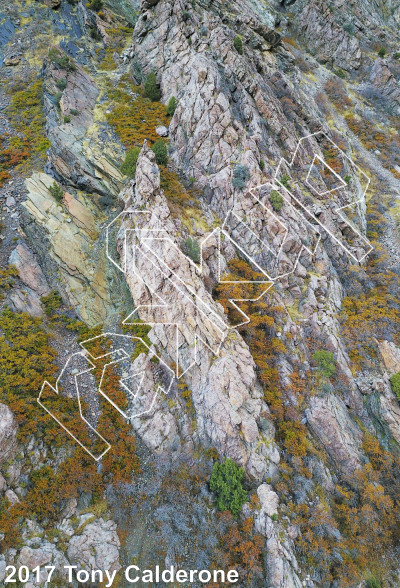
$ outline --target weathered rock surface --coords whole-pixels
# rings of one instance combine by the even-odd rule
[[[10,409],[5,404],[0,404],[0,464],[2,464],[11,458],[15,453],[17,449],[17,424],[14,416]]]
[[[359,450],[362,440],[362,435],[361,431],[352,420],[344,404],[337,396],[329,395],[330,396],[319,398],[312,398],[310,402],[310,408],[306,410],[307,419],[310,427],[325,448],[332,459],[336,462],[338,467],[342,469],[344,475],[351,476],[355,469],[360,466],[359,457]]]
[[[43,272],[34,255],[24,243],[21,243],[14,249],[9,258],[9,263],[17,268],[21,281],[32,290],[38,294],[38,296],[43,296],[49,294],[50,290]]]
[[[81,535],[72,537],[69,543],[67,552],[68,558],[71,562],[79,562],[79,565],[87,567],[89,569],[99,569],[104,570],[117,571],[121,569],[119,561],[119,552],[120,542],[116,530],[116,525],[112,520],[106,521],[101,518],[93,522],[86,525]]]
[[[54,199],[49,190],[54,180],[47,174],[37,173],[27,180],[28,196],[24,206],[29,214],[26,218],[25,231],[36,236],[34,243],[40,258],[53,260],[59,270],[66,298],[70,304],[75,307],[82,318],[92,324],[103,322],[118,312],[121,302],[119,296],[121,289],[116,275],[115,290],[108,288],[109,277],[115,273],[107,259],[104,242],[95,241],[101,232],[100,223],[93,206],[86,197],[79,200],[68,193],[64,194],[65,207]],[[47,275],[49,281],[57,288],[61,285],[56,280],[51,267]],[[39,238],[36,227],[40,227]]]
[[[80,65],[69,66],[64,69],[49,59],[45,61],[43,72],[47,92],[45,96],[45,107],[47,115],[48,135],[51,142],[51,147],[49,151],[49,161],[55,171],[66,183],[83,190],[100,194],[116,194],[121,187],[122,177],[111,155],[113,142],[108,138],[107,142],[99,137],[99,130],[95,124],[93,111],[98,97],[99,91],[94,81]],[[56,84],[61,80],[66,80],[66,86],[59,101],[59,111],[54,97],[60,93]],[[61,57],[65,56],[61,51],[55,50]]]
[[[347,286],[339,274],[355,260],[324,231],[319,244],[318,219],[339,240],[347,235],[357,254],[362,253],[366,224],[363,186],[355,173],[345,189],[327,195],[328,180],[312,175],[320,191],[307,193],[306,207],[313,220],[301,214],[301,206],[280,187],[286,199],[279,212],[270,204],[271,185],[279,159],[285,157],[291,193],[300,197],[302,167],[315,154],[325,159],[326,146],[313,133],[323,130],[350,153],[356,146],[365,166],[371,160],[349,131],[340,105],[325,104],[325,83],[344,76],[344,88],[351,88],[354,112],[385,126],[383,107],[399,103],[398,74],[394,55],[382,60],[376,55],[378,43],[385,47],[390,31],[400,23],[400,10],[395,2],[287,1],[281,2],[198,2],[143,0],[130,47],[120,55],[113,53],[116,70],[96,72],[94,42],[85,53],[87,67],[63,65],[47,57],[43,70],[48,135],[51,140],[48,168],[63,185],[63,202],[58,204],[47,190],[55,178],[43,173],[29,178],[24,226],[28,239],[34,243],[43,272],[23,243],[11,254],[24,286],[15,288],[9,297],[15,308],[38,316],[41,312],[39,298],[51,288],[60,288],[64,298],[90,324],[106,321],[121,311],[121,276],[104,257],[104,226],[111,215],[93,204],[99,194],[107,198],[118,193],[124,180],[118,170],[124,152],[99,113],[106,75],[114,86],[127,71],[139,83],[145,73],[155,70],[165,104],[174,95],[179,102],[169,128],[155,128],[158,135],[169,138],[170,163],[201,193],[199,219],[190,218],[190,235],[199,240],[208,237],[202,272],[180,251],[180,240],[188,236],[187,226],[176,218],[160,187],[160,174],[153,154],[145,144],[138,161],[136,179],[118,198],[137,212],[124,211],[118,241],[121,264],[126,256],[125,276],[142,321],[154,323],[149,335],[153,348],[169,364],[181,361],[194,410],[187,415],[176,388],[168,395],[152,395],[165,376],[159,365],[146,374],[145,415],[131,419],[133,428],[149,450],[168,460],[179,451],[190,453],[195,444],[216,448],[221,457],[230,456],[246,468],[248,482],[257,487],[260,510],[243,509],[246,516],[254,516],[255,529],[265,537],[266,585],[275,588],[314,586],[298,568],[293,541],[301,534],[296,525],[281,525],[274,516],[284,511],[272,486],[279,478],[280,457],[286,460],[286,445],[277,446],[274,426],[249,348],[210,295],[228,261],[238,254],[230,243],[223,243],[220,261],[217,256],[217,240],[211,229],[233,211],[236,219],[230,227],[235,240],[278,280],[272,292],[271,302],[284,310],[275,332],[267,330],[267,338],[283,338],[287,351],[276,355],[284,412],[298,419],[325,458],[307,455],[308,479],[293,473],[293,500],[312,509],[319,495],[309,489],[323,488],[331,499],[338,481],[352,485],[352,474],[368,460],[362,446],[364,431],[384,431],[384,446],[400,440],[400,406],[391,389],[388,377],[400,370],[399,349],[390,341],[379,341],[382,365],[354,378],[338,318]],[[77,512],[75,503],[57,528],[68,536],[68,558],[80,566],[119,569],[119,542],[113,521],[89,522],[77,536],[70,517]],[[56,561],[57,555],[39,535],[44,531],[28,523],[32,533],[20,553],[9,553],[23,565]],[[110,2],[100,16],[79,2],[76,11],[83,32],[99,34],[106,45]],[[323,377],[311,359],[309,340],[335,355],[336,378]],[[335,209],[347,204],[347,192],[360,202],[354,222],[362,237],[353,237]],[[14,500],[23,495],[23,487],[17,487],[22,468],[15,463],[0,486]],[[375,120],[372,106],[356,99],[358,75],[367,90],[386,101]],[[315,386],[302,395],[293,390],[292,379],[298,372],[303,379],[310,373]],[[300,137],[314,135],[291,167],[290,161]],[[234,176],[238,164],[247,168],[245,186],[239,187]],[[173,279],[174,275],[192,288],[186,299]],[[392,173],[372,165],[376,178]],[[5,206],[14,209],[17,198],[7,195]],[[34,448],[32,463],[40,464],[40,450]],[[178,339],[168,323],[179,323]],[[342,182],[351,169],[346,163],[341,173]],[[133,369],[141,368],[142,355],[133,362]],[[336,566],[340,558],[333,554],[329,566]],[[208,308],[193,303],[197,294]],[[324,585],[314,569],[315,585]],[[241,232],[242,220],[252,231]],[[83,524],[92,518],[90,514],[80,517]],[[269,246],[260,252],[260,241]],[[4,567],[0,556],[0,579]],[[239,35],[243,46],[234,43]]]
[[[192,392],[200,436],[224,454],[233,458],[247,469],[251,477],[261,481],[268,470],[268,461],[273,469],[280,460],[273,443],[257,444],[259,433],[257,421],[262,413],[268,414],[268,409],[262,399],[262,394],[256,381],[255,366],[249,351],[240,336],[236,333],[224,340],[229,331],[221,312],[205,289],[203,281],[176,245],[172,248],[176,232],[164,195],[160,189],[159,173],[153,153],[145,144],[142,150],[137,164],[136,185],[130,206],[134,209],[144,204],[149,214],[128,213],[120,231],[122,252],[128,269],[134,254],[136,267],[141,277],[141,281],[137,280],[137,275],[127,270],[126,277],[136,304],[142,304],[146,299],[146,309],[139,310],[139,316],[145,322],[160,323],[148,334],[151,340],[172,362],[174,357],[174,337],[169,324],[177,322],[182,340],[179,352],[179,360],[183,368],[192,364],[194,357],[193,340],[197,337],[202,361],[187,373],[186,380]],[[144,228],[143,239],[148,229],[159,230],[161,235],[168,235],[169,241],[153,241],[151,251],[157,253],[150,264],[147,255],[136,253],[131,242],[122,240],[126,230],[133,226],[132,220],[137,227]],[[204,318],[188,298],[178,296],[173,281],[166,280],[158,264],[161,258],[174,273],[179,272],[179,279],[188,284],[206,304]],[[161,295],[167,306],[160,311],[157,307],[151,308],[152,298],[144,284],[151,284],[152,289]],[[212,355],[200,341],[207,341],[207,345],[216,350],[220,346],[217,359],[212,360]],[[158,422],[152,421],[159,427],[163,427],[163,420],[158,414]],[[168,249],[163,244],[168,242]]]
[[[387,371],[389,376],[391,376],[399,372],[400,372],[400,349],[393,342],[385,341],[379,341],[378,343],[380,352],[383,360],[384,365]]]

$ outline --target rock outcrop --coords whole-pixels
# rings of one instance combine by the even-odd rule
[[[81,193],[77,198],[66,192],[61,203],[56,201],[49,190],[55,180],[47,174],[37,173],[27,180],[28,197],[24,206],[27,212],[24,227],[27,234],[35,235],[34,244],[40,259],[44,260],[49,283],[56,288],[61,287],[67,302],[72,305],[83,319],[92,325],[112,319],[121,309],[120,297],[123,290],[119,277],[108,262],[104,241],[99,242],[98,239],[101,234],[101,216],[89,199]],[[115,274],[115,290],[107,287]],[[54,268],[58,268],[61,279],[61,284],[54,274]],[[39,227],[40,239],[37,232]]]
[[[5,404],[0,404],[0,464],[3,464],[15,455],[17,448],[17,424],[14,416],[10,409]]]

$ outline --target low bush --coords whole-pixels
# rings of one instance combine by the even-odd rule
[[[196,263],[200,263],[201,255],[201,250],[198,241],[189,237],[181,243],[180,247],[183,253],[191,259]]]
[[[53,63],[53,64],[57,66],[61,69],[67,71],[75,71],[76,67],[75,63],[70,59],[71,58],[59,50],[53,47],[49,51],[49,57]]]
[[[143,146],[143,141],[146,139],[151,146],[160,138],[156,131],[157,126],[164,126],[168,127],[170,120],[166,112],[166,106],[160,102],[153,102],[144,96],[144,89],[133,84],[127,76],[121,79],[116,87],[107,83],[107,93],[114,106],[111,111],[106,116],[109,123],[114,129],[121,141],[127,149]],[[132,93],[137,97],[132,99]]]
[[[352,106],[352,102],[348,95],[347,91],[345,87],[344,83],[336,78],[333,77],[327,81],[324,87],[326,93],[335,106],[341,112],[343,108]]]
[[[336,70],[334,70],[334,74],[338,77],[342,79],[345,79],[346,75],[344,71],[340,69]]]
[[[97,28],[94,27],[90,29],[90,36],[93,40],[97,41],[101,41],[102,39],[102,37]]]
[[[41,297],[41,302],[44,308],[45,313],[48,318],[53,318],[56,313],[62,306],[62,299],[60,295],[57,291],[52,291],[51,293],[45,296]]]
[[[387,52],[386,48],[382,47],[378,50],[378,56],[382,58],[384,58],[385,57]]]
[[[245,165],[239,164],[234,167],[232,182],[232,186],[237,189],[242,190],[245,186],[247,182],[250,178],[249,168]]]
[[[397,397],[400,402],[400,372],[397,373],[391,376],[390,381],[392,390]]]
[[[56,85],[58,89],[62,91],[66,88],[67,84],[67,82],[66,78],[60,78],[60,79],[56,81]]]
[[[122,173],[130,178],[134,178],[136,171],[136,166],[140,150],[139,146],[129,150],[126,154],[125,159],[123,163],[120,168]]]
[[[210,489],[216,493],[216,501],[218,509],[223,511],[229,510],[235,518],[239,516],[243,504],[247,501],[247,494],[242,485],[245,474],[244,469],[240,467],[232,460],[228,458],[224,463],[214,463],[210,480]]]
[[[324,350],[319,350],[314,353],[312,357],[313,361],[316,363],[319,370],[325,377],[329,378],[336,374],[336,363],[334,358],[334,354],[332,352],[328,352]]]
[[[157,164],[160,165],[164,165],[164,166],[168,164],[168,157],[167,148],[163,140],[159,138],[159,140],[155,142],[152,148],[153,151],[155,155]]]
[[[282,196],[276,190],[272,190],[269,196],[269,200],[275,212],[280,212],[283,206],[284,202],[284,200]]]
[[[234,46],[237,52],[241,55],[243,54],[243,46],[242,37],[238,35],[237,35],[234,40]]]
[[[289,189],[289,181],[290,179],[288,175],[284,174],[280,180],[280,182],[285,188]]]
[[[99,12],[102,8],[104,4],[102,0],[91,0],[87,5],[89,9],[95,11],[95,12]]]
[[[55,105],[58,107],[60,106],[60,101],[62,96],[62,92],[60,91],[54,95],[54,96],[53,100]]]
[[[374,579],[373,577],[366,580],[366,588],[381,588],[381,582],[375,578]]]

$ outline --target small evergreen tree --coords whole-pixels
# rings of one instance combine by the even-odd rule
[[[156,161],[158,165],[167,165],[168,163],[168,157],[167,148],[163,140],[159,139],[160,140],[156,141],[152,148],[153,151],[156,157]]]
[[[138,158],[140,151],[140,147],[136,147],[131,149],[127,152],[123,163],[120,169],[122,173],[130,178],[134,178],[136,171],[136,166]]]
[[[242,37],[238,35],[237,35],[234,40],[234,46],[238,53],[241,55],[243,54],[243,46]]]
[[[156,75],[154,72],[150,72],[147,77],[144,86],[144,95],[152,101],[159,101],[161,96],[159,87],[157,83]]]
[[[49,187],[49,191],[53,197],[54,197],[57,202],[61,203],[63,200],[64,193],[61,187],[54,181],[52,185]]]
[[[168,116],[172,117],[177,107],[177,101],[175,97],[171,97],[166,108],[166,112]]]
[[[245,165],[239,164],[234,167],[232,183],[233,187],[242,190],[245,186],[250,177],[249,168]]]
[[[238,516],[244,503],[247,501],[247,494],[241,485],[245,475],[244,469],[240,467],[232,460],[228,458],[224,463],[215,462],[214,464],[210,480],[210,489],[216,493],[216,500],[218,509],[222,511],[230,510],[234,517]]]

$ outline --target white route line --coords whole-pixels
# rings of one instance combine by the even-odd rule
[[[127,273],[128,239],[130,232],[134,237],[128,245],[133,246],[133,263],[130,269],[160,304],[138,305],[121,323],[129,326],[137,323],[128,321],[142,309],[172,308],[173,303],[166,303],[150,284],[145,282],[137,266],[137,260],[139,255],[162,274],[163,278],[170,281],[172,285],[217,331],[219,343],[214,346],[194,333],[194,361],[182,371],[179,364],[179,322],[150,322],[142,323],[153,327],[159,325],[173,328],[175,339],[176,368],[175,372],[139,337],[114,333],[104,333],[80,343],[84,351],[70,355],[57,380],[55,389],[46,380],[43,384],[37,401],[76,442],[97,462],[102,458],[111,446],[83,416],[78,377],[92,371],[96,366],[94,361],[118,354],[117,358],[104,365],[97,391],[127,419],[148,414],[152,409],[157,395],[161,392],[168,394],[171,388],[174,376],[179,379],[198,362],[198,342],[202,343],[217,357],[229,330],[250,322],[250,318],[237,303],[258,301],[279,280],[295,272],[303,251],[314,254],[322,238],[319,228],[312,223],[293,204],[292,200],[355,261],[359,263],[374,249],[370,243],[341,212],[346,209],[363,203],[363,198],[334,210],[362,241],[368,250],[360,259],[326,226],[279,180],[280,171],[286,166],[292,170],[302,142],[321,135],[334,146],[367,181],[363,194],[364,198],[370,183],[370,178],[324,132],[320,131],[299,139],[291,161],[280,159],[273,179],[250,189],[249,194],[261,208],[265,216],[273,217],[283,230],[280,246],[277,253],[265,242],[257,236],[238,214],[232,210],[228,212],[221,227],[214,229],[200,244],[201,255],[199,265],[187,256],[187,261],[195,268],[198,275],[203,273],[203,252],[208,241],[215,236],[217,244],[217,254],[218,282],[222,284],[259,284],[265,287],[257,298],[228,299],[245,321],[232,327],[208,304],[199,296],[195,289],[181,278],[152,247],[153,243],[163,244],[167,243],[181,254],[181,250],[164,229],[125,229],[124,234],[123,258],[117,263],[110,249],[110,232],[119,220],[132,215],[147,215],[151,212],[130,208],[117,215],[106,228],[106,256],[121,273]],[[96,339],[116,337],[121,341],[135,339],[145,345],[147,349],[169,372],[171,379],[167,390],[159,385],[155,392],[149,409],[133,414],[123,410],[102,390],[107,366],[131,360],[123,347],[94,357],[85,346]],[[260,250],[265,249],[278,261],[290,233],[288,226],[256,196],[256,192],[269,187],[280,192],[286,204],[301,217],[315,234],[316,242],[313,249],[302,244],[291,270],[273,277],[229,234],[229,222],[233,217],[237,223],[232,232],[242,226],[259,244]],[[74,356],[82,356],[92,367],[74,375],[80,417],[107,447],[100,455],[96,456],[42,403],[41,398],[46,385],[59,395],[59,382]],[[232,244],[266,279],[254,280],[225,280],[221,271],[221,236]],[[319,154],[314,154],[304,182],[315,194],[322,196],[347,187],[346,183]],[[328,168],[340,185],[320,193],[311,183],[310,177],[316,161]],[[144,378],[144,370],[127,378],[120,378],[119,383],[134,400],[139,397]],[[135,394],[125,383],[126,380],[137,376],[142,376]]]

